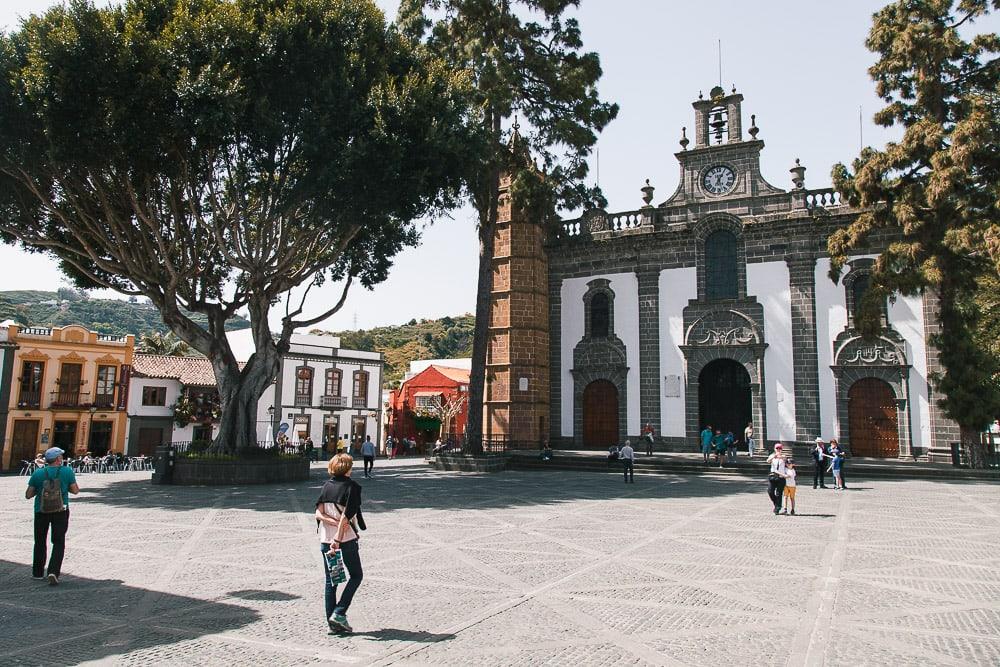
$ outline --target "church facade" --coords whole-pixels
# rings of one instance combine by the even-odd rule
[[[694,102],[693,142],[684,129],[676,157],[682,174],[676,191],[657,206],[649,182],[642,190],[644,207],[623,213],[592,210],[545,238],[508,208],[499,232],[506,234],[500,247],[517,249],[531,260],[532,271],[502,272],[513,260],[499,255],[495,263],[495,306],[510,294],[535,295],[518,309],[506,308],[506,319],[492,321],[491,341],[515,338],[527,331],[548,343],[548,356],[520,369],[505,359],[489,358],[488,383],[502,376],[508,396],[506,424],[515,420],[518,387],[530,428],[513,434],[499,421],[487,421],[487,430],[520,440],[549,438],[553,444],[598,449],[637,436],[648,422],[668,449],[693,452],[699,431],[707,424],[739,434],[752,422],[759,441],[800,443],[837,438],[857,456],[943,459],[959,432],[936,405],[929,377],[938,370],[937,353],[928,339],[936,330],[934,295],[899,296],[883,305],[883,329],[877,339],[864,339],[854,327],[855,307],[866,288],[873,261],[889,238],[876,239],[868,252],[852,257],[837,284],[828,277],[827,237],[858,215],[830,189],[806,189],[803,168],[796,160],[787,191],[768,182],[760,172],[761,141],[754,116],[747,127],[742,116],[743,95],[718,88]]]

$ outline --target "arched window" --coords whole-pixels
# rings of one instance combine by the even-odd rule
[[[848,304],[849,318],[853,324],[861,311],[862,303],[871,286],[871,275],[867,272],[862,272],[853,277],[850,281],[847,287],[848,293]],[[882,325],[886,325],[887,310],[884,300],[879,306],[879,314]]]
[[[369,374],[365,371],[355,371],[353,375],[353,399],[356,401],[366,401],[368,393],[368,384]]]
[[[738,298],[738,249],[736,236],[729,231],[719,230],[708,236],[705,242],[705,254],[706,298],[710,300],[721,299],[733,299]]]
[[[590,307],[590,324],[591,336],[597,338],[607,338],[609,334],[610,312],[610,302],[606,293],[598,292],[592,297]]]

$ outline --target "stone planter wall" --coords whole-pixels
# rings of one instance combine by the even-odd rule
[[[221,461],[179,458],[174,461],[172,476],[172,483],[176,485],[244,485],[263,484],[296,481],[304,481],[309,479],[309,462],[305,457],[240,461]]]
[[[470,472],[499,472],[507,469],[507,458],[503,456],[479,456],[447,453],[435,456],[431,463],[434,468],[440,470]]]

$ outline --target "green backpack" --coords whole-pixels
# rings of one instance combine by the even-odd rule
[[[47,469],[40,500],[40,513],[56,513],[64,511],[65,507],[61,482],[61,470],[57,468],[55,477],[50,477]]]

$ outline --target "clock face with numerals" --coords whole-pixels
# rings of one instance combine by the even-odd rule
[[[716,165],[706,171],[703,178],[703,186],[706,191],[712,194],[718,195],[723,194],[731,190],[735,184],[735,175],[732,169],[724,165]]]

